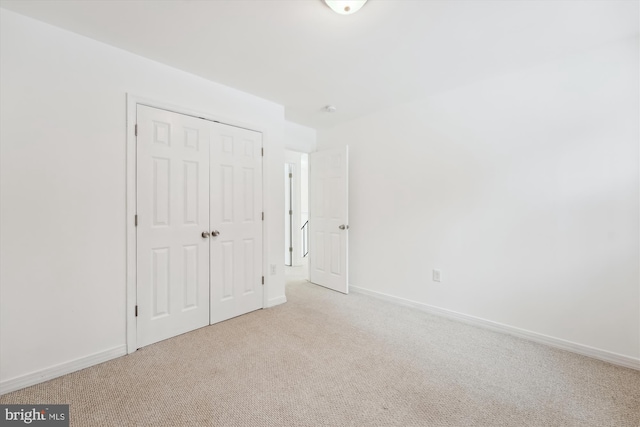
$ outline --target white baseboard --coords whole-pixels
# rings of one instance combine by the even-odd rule
[[[43,382],[86,368],[96,365],[127,354],[126,349],[126,344],[84,357],[79,358],[71,361],[62,363],[43,370],[31,373],[0,382],[0,395],[14,391]]]
[[[286,296],[284,295],[283,295],[278,297],[274,298],[268,300],[266,305],[265,308],[268,308],[276,306],[287,302]]]
[[[599,349],[550,336],[526,330],[500,323],[453,311],[422,303],[366,289],[351,285],[349,285],[350,290],[398,304],[415,308],[428,313],[460,321],[487,329],[489,329],[550,346],[586,356],[628,368],[640,370],[640,358],[635,358]]]

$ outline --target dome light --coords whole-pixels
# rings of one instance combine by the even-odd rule
[[[324,0],[327,5],[338,14],[347,15],[352,14],[356,12],[363,7],[367,0]]]

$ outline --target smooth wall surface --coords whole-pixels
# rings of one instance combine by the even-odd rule
[[[282,165],[284,161],[284,110],[281,106],[5,10],[0,10],[1,172],[0,381],[5,381],[125,346],[126,274],[126,93],[183,107],[258,128],[264,132],[265,157],[264,170],[267,254],[267,264],[277,266],[275,275],[266,275],[269,302],[284,302],[283,250],[283,206]]]
[[[640,358],[639,195],[639,132],[638,41],[636,37],[533,68],[478,82],[419,102],[385,110],[318,133],[318,149],[350,145],[350,283],[355,286],[500,323],[636,359]],[[442,270],[442,283],[432,282],[432,269]]]
[[[305,153],[309,153],[316,150],[316,145],[317,133],[315,129],[300,125],[292,122],[286,121],[284,131],[284,145],[287,150],[295,151]]]

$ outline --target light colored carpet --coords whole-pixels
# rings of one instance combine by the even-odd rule
[[[72,426],[441,426],[640,427],[640,372],[442,318],[359,294],[342,295],[298,280],[287,287],[288,303],[271,309],[261,310],[152,345],[124,357],[0,397],[0,403],[70,403]]]

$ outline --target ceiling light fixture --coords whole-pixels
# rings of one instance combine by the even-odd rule
[[[327,5],[334,11],[339,14],[346,15],[352,14],[356,12],[363,7],[367,0],[324,0]]]
[[[336,112],[336,107],[332,105],[328,105],[324,107],[325,112],[332,113]]]

